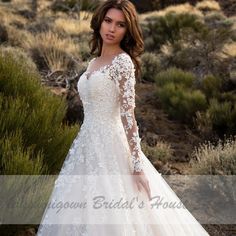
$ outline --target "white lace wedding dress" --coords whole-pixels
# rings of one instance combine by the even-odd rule
[[[156,202],[156,199],[163,199],[167,202],[182,203],[161,175],[154,167],[141,150],[138,129],[134,114],[135,102],[135,68],[130,56],[124,51],[114,57],[111,63],[103,66],[97,70],[89,72],[89,67],[94,58],[89,63],[87,70],[81,76],[78,82],[78,91],[84,107],[84,121],[77,136],[74,141],[65,160],[50,198],[50,202],[86,199],[89,206],[76,211],[65,209],[58,212],[48,206],[44,212],[37,234],[39,236],[98,236],[176,236],[202,236],[209,235],[202,226],[185,207],[151,208],[151,203]],[[103,209],[95,208],[93,200],[97,195],[103,195],[107,199],[124,200],[136,196],[132,201],[133,207]],[[152,197],[159,196],[150,201],[144,189],[139,192],[131,174],[134,169],[138,171],[143,170],[148,178]],[[135,206],[142,201],[145,207],[141,209]]]

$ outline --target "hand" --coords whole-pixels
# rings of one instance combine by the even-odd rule
[[[149,200],[151,200],[151,193],[149,185],[149,181],[147,180],[146,176],[143,171],[139,172],[134,171],[133,174],[134,179],[136,184],[137,184],[138,190],[141,191],[141,186],[143,186],[148,196]]]

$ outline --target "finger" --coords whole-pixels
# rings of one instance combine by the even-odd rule
[[[137,182],[138,191],[141,192],[141,185],[138,183]]]
[[[151,191],[149,183],[148,184],[149,196],[149,200],[151,200]]]
[[[150,194],[150,189],[148,185],[148,183],[144,184],[143,186],[145,189],[147,193],[149,199],[149,201],[151,197]]]

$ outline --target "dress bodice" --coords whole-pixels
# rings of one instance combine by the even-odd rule
[[[83,124],[92,128],[102,125],[103,129],[108,129],[112,127],[118,127],[122,124],[126,134],[131,153],[131,156],[135,171],[142,171],[142,163],[140,141],[137,124],[134,113],[135,103],[135,69],[131,58],[128,53],[123,52],[115,56],[110,64],[103,66],[97,70],[89,73],[88,68],[81,76],[77,85],[79,94],[83,104],[84,110],[84,120]],[[89,64],[96,58],[94,58],[89,63]]]
[[[87,71],[83,73],[78,83],[78,91],[83,104],[84,110],[84,115],[85,121],[88,119],[94,119],[111,121],[115,119],[120,118],[119,95],[119,91],[114,80],[110,78],[109,72],[109,68],[107,66],[103,66],[102,69],[97,70],[90,73],[89,78]],[[92,59],[90,63],[94,60]]]

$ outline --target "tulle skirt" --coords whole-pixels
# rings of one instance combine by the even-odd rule
[[[60,173],[57,179],[48,204],[44,212],[37,234],[39,236],[67,236],[93,236],[97,235],[110,236],[175,236],[202,236],[209,235],[202,226],[186,208],[174,191],[170,187],[163,177],[154,167],[142,151],[143,165],[143,170],[148,180],[151,191],[152,200],[149,200],[145,190],[138,191],[132,174],[132,163],[128,144],[122,124],[110,124],[106,129],[102,128],[86,126],[86,121],[81,127],[80,131],[74,141],[65,160]],[[54,206],[60,202],[60,207],[52,207],[54,202]]]

